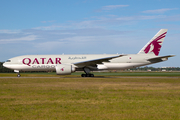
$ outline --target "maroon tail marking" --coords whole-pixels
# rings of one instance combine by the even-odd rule
[[[151,47],[151,44],[153,44],[154,48],[152,51],[149,52],[153,52],[157,57],[159,53],[159,52],[161,48],[160,42],[161,43],[163,42],[161,41],[157,41],[165,37],[167,35],[164,35],[168,32],[166,32],[162,34],[155,39],[150,43],[149,44],[145,49],[144,52],[147,54],[149,51]]]

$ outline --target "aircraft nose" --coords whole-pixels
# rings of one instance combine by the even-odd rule
[[[3,63],[3,66],[6,67],[6,63]]]
[[[9,68],[9,65],[7,63],[3,63],[3,66],[7,68]]]

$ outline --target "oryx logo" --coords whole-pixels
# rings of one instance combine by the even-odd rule
[[[64,71],[64,67],[59,70]]]
[[[144,51],[146,54],[150,52],[152,52],[157,56],[158,55],[161,48],[162,44],[163,41],[159,41],[165,37],[167,32],[166,32],[157,37],[151,42],[149,44],[144,50]]]

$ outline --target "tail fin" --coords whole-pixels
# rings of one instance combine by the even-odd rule
[[[167,29],[161,29],[147,44],[140,50],[138,54],[153,54],[157,56],[158,56],[159,53],[163,42],[167,32]]]

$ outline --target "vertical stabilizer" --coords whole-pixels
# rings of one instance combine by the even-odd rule
[[[140,50],[138,54],[153,54],[157,56],[158,56],[163,42],[167,32],[167,29],[161,29],[147,44]]]

